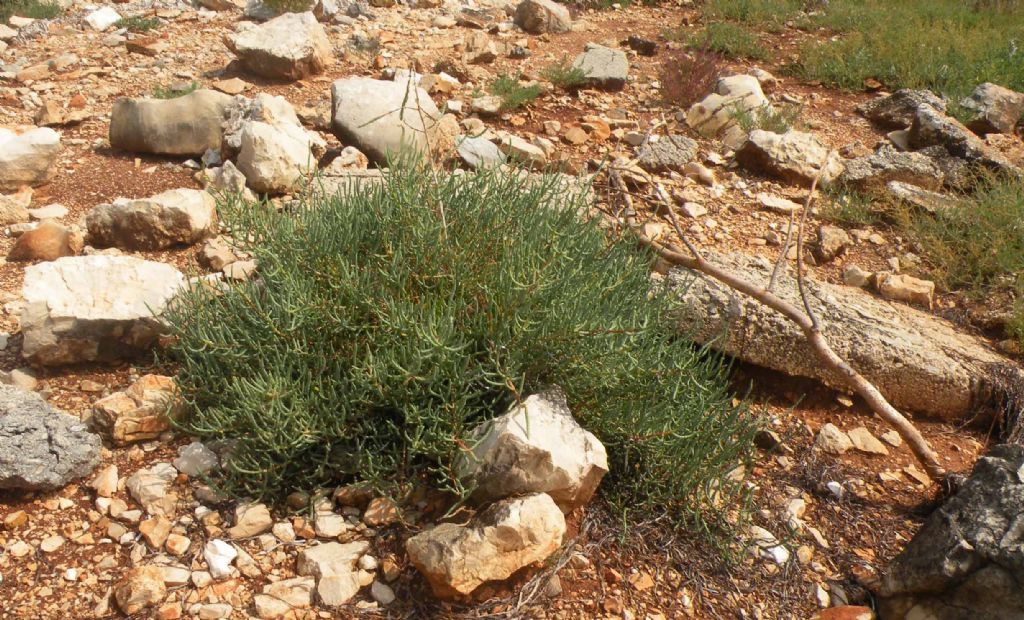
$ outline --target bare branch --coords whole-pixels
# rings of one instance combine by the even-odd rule
[[[906,442],[917,459],[933,479],[945,482],[948,476],[928,442],[914,425],[888,402],[878,389],[835,352],[822,334],[803,282],[802,261],[803,231],[809,214],[811,201],[821,175],[820,170],[804,206],[798,234],[798,285],[804,310],[772,292],[776,277],[774,272],[768,288],[761,288],[708,261],[689,240],[679,224],[673,209],[669,207],[667,215],[682,243],[687,247],[688,253],[650,238],[636,225],[632,199],[627,194],[620,194],[628,207],[627,221],[639,241],[667,261],[704,274],[780,313],[798,326],[820,360],[842,378],[852,390],[859,394],[876,414],[893,427]],[[613,168],[608,171],[612,184],[616,189],[625,187],[618,170]],[[664,200],[664,189],[656,183],[655,190]]]

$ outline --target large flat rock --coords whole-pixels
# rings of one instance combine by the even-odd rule
[[[948,322],[906,306],[887,302],[855,288],[807,280],[806,285],[811,303],[821,322],[824,335],[835,351],[877,386],[894,407],[948,419],[959,419],[971,416],[984,401],[993,376],[1018,381],[1024,378],[1019,368],[975,338],[958,332]],[[845,381],[822,364],[796,325],[778,313],[716,281],[682,268],[670,272],[665,285],[685,303],[679,308],[679,326],[698,341],[743,360],[793,375],[815,379],[833,387],[847,389]],[[708,254],[708,260],[751,282],[767,286],[773,265],[765,259],[736,254]],[[781,274],[774,292],[801,307],[795,278]]]
[[[126,256],[93,255],[78,257],[67,257],[26,267],[23,291],[25,306],[21,316],[23,338],[23,357],[42,365],[56,365],[80,362],[111,360],[145,350],[154,344],[160,333],[160,313],[185,283],[185,277],[173,266]]]

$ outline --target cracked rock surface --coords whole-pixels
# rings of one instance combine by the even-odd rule
[[[966,620],[978,618],[1024,618],[1024,590],[1020,586],[1024,575],[1024,445],[999,445],[979,460],[966,483],[959,493],[933,514],[905,549],[893,562],[882,583],[881,594],[885,597],[881,609],[883,618],[928,618],[934,620]]]

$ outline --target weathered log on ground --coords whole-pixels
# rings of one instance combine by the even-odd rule
[[[894,407],[951,420],[960,420],[1016,405],[1015,390],[1024,385],[1024,371],[993,350],[981,340],[955,330],[949,322],[909,307],[888,302],[857,289],[805,279],[808,297],[821,322],[822,331],[834,351],[874,384]],[[678,310],[680,326],[698,341],[739,359],[792,375],[813,378],[837,389],[850,389],[845,379],[824,365],[798,326],[779,313],[702,274],[681,268],[671,271],[665,283],[684,302]],[[765,259],[735,254],[724,255],[706,252],[705,259],[751,282],[768,284],[774,266]],[[780,273],[775,290],[776,295],[798,306],[802,305],[795,276]]]

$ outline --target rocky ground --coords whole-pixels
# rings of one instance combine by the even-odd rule
[[[760,436],[756,467],[744,474],[753,496],[752,546],[726,567],[698,536],[679,539],[652,521],[626,533],[603,501],[548,492],[505,501],[447,537],[487,547],[494,580],[432,575],[422,553],[406,552],[405,539],[430,530],[430,502],[400,519],[389,502],[347,487],[331,498],[295,498],[294,514],[223,502],[195,480],[217,459],[216,450],[170,434],[161,408],[174,385],[129,353],[154,346],[159,336],[145,318],[191,276],[210,283],[246,279],[259,268],[218,235],[215,200],[202,188],[254,191],[286,203],[316,166],[324,179],[372,180],[388,151],[404,139],[443,166],[465,168],[515,161],[586,176],[611,163],[628,187],[647,236],[676,243],[674,230],[656,214],[670,202],[691,241],[724,264],[777,257],[793,210],[799,210],[815,177],[896,193],[926,209],[934,206],[968,163],[1013,171],[1024,152],[1000,110],[1024,108],[1016,93],[979,92],[984,139],[944,115],[945,103],[910,94],[838,92],[781,77],[777,66],[724,65],[693,108],[664,100],[663,64],[680,45],[665,34],[698,19],[690,4],[575,11],[539,2],[372,6],[317,3],[315,12],[274,19],[224,0],[144,0],[117,4],[69,2],[61,17],[44,21],[16,19],[0,30],[0,205],[6,233],[0,237],[4,381],[16,387],[3,393],[0,518],[0,617],[278,618],[378,616],[411,617],[810,618],[824,608],[867,603],[885,567],[918,530],[938,487],[922,472],[902,440],[842,388],[842,382],[814,365],[796,333],[766,318],[731,334],[725,349],[742,360],[734,378],[773,430]],[[964,301],[906,273],[919,261],[911,245],[890,230],[832,227],[813,214],[809,225],[813,295],[843,352],[899,407],[931,416],[919,424],[948,470],[966,473],[986,446],[987,435],[962,426],[977,405],[977,383],[992,364],[1017,367],[971,327],[935,318],[958,315]],[[735,111],[801,105],[801,132],[740,131]],[[706,338],[726,327],[730,297],[709,282],[687,290]],[[487,87],[501,74],[540,86],[540,97],[524,107],[504,112]],[[530,514],[533,544],[509,550],[487,538],[507,513]],[[550,83],[549,66],[576,61],[588,77],[578,90]],[[594,216],[616,214],[622,203],[601,171]],[[156,19],[157,27],[141,34],[114,25],[120,17]],[[195,85],[200,90],[176,99],[141,99]],[[44,449],[34,454],[23,438],[34,433]],[[101,446],[75,417],[102,433]]]

